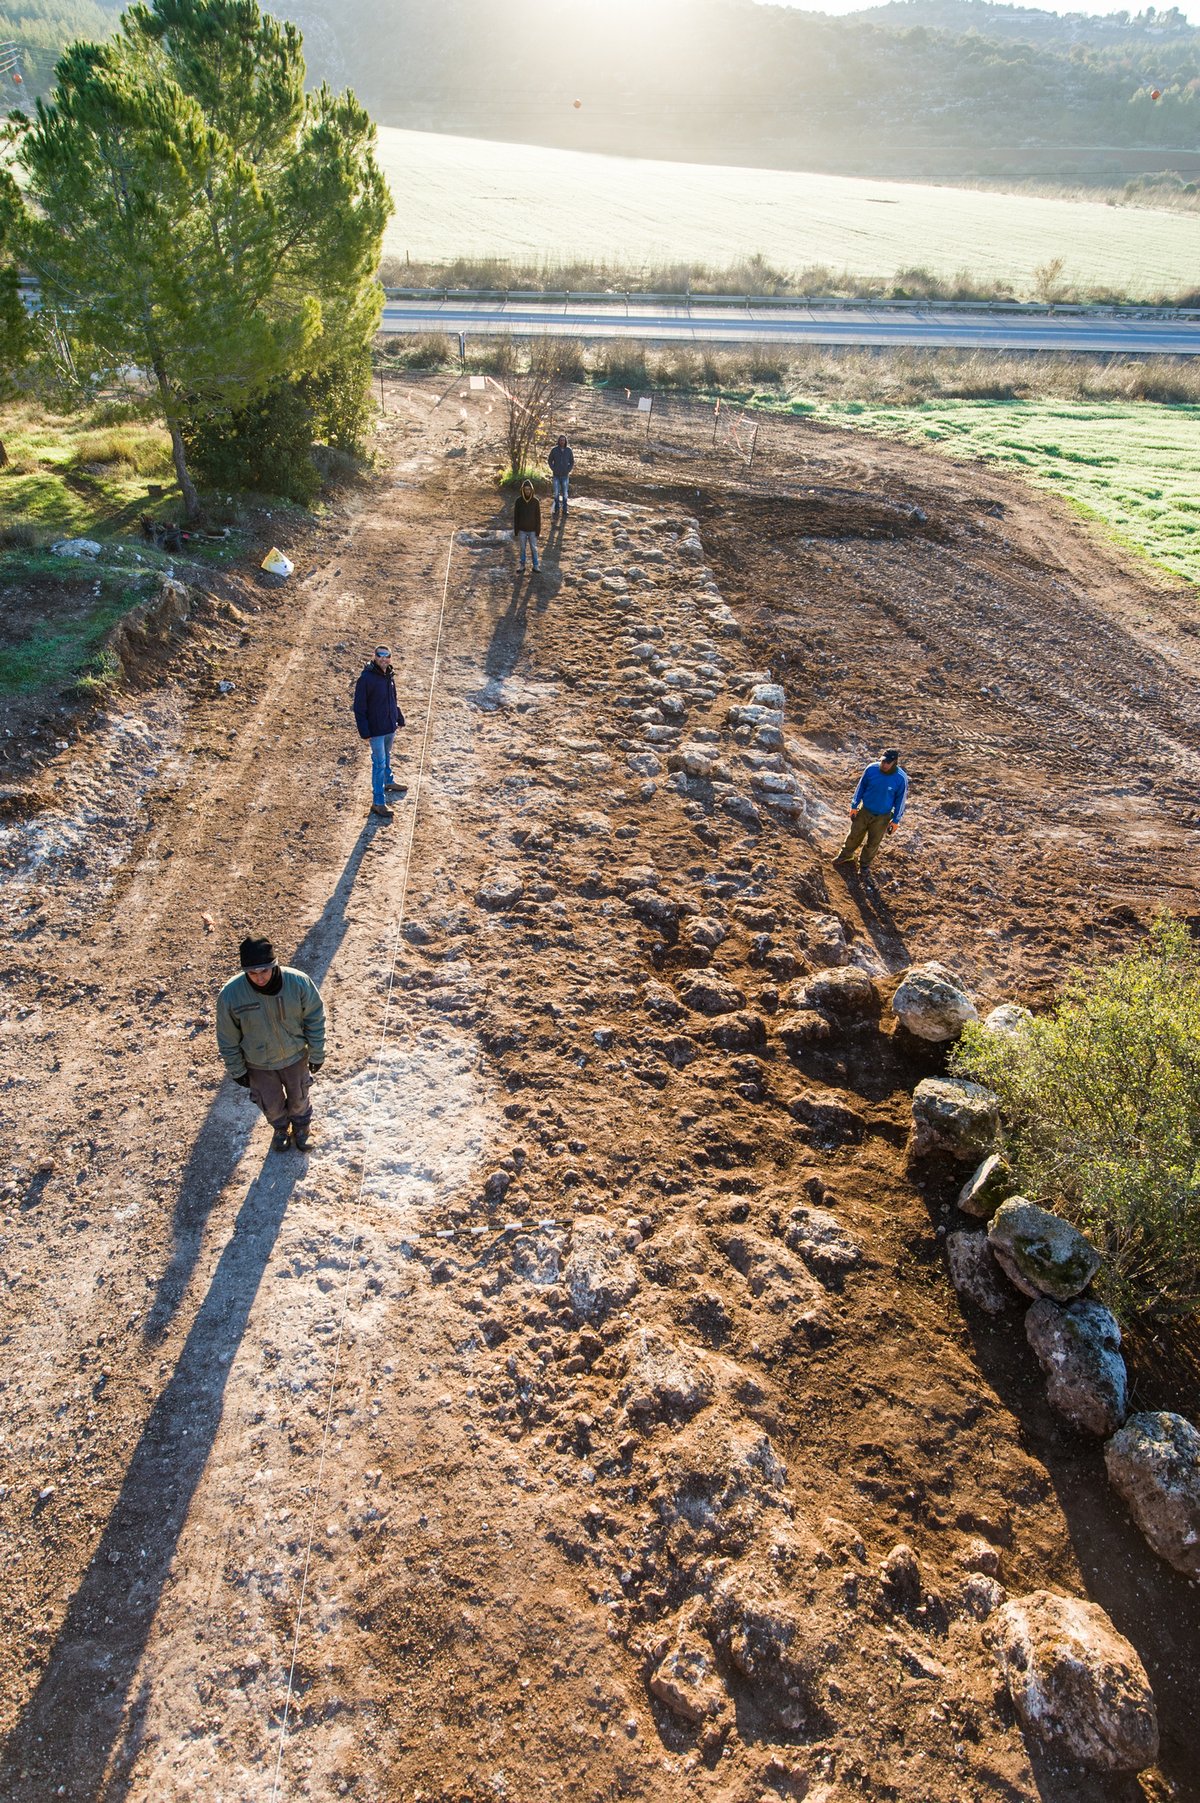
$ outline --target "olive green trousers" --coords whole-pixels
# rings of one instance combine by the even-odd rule
[[[861,844],[863,848],[859,861],[859,869],[866,870],[877,855],[892,818],[891,813],[874,813],[861,806],[852,819],[850,827],[838,856],[838,861],[851,860]]]

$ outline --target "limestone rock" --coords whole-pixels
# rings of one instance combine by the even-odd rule
[[[776,1020],[776,1028],[789,1053],[794,1053],[804,1046],[828,1040],[831,1035],[830,1023],[825,1015],[811,1009],[793,1011]]]
[[[914,1123],[913,1156],[919,1157],[940,1149],[963,1161],[975,1161],[990,1148],[998,1127],[999,1106],[997,1097],[981,1085],[958,1078],[926,1078],[918,1084],[913,1096],[912,1109]]]
[[[976,1007],[949,971],[939,963],[930,962],[912,967],[905,974],[893,997],[892,1008],[909,1032],[927,1041],[944,1042],[957,1038],[965,1024],[978,1018]]]
[[[946,1237],[946,1252],[951,1282],[960,1296],[989,1315],[997,1315],[1012,1307],[1015,1298],[993,1256],[985,1233],[974,1231],[957,1231]]]
[[[1030,1010],[1018,1004],[1004,1003],[991,1010],[982,1022],[983,1030],[990,1035],[1008,1041],[1016,1041],[1022,1037],[1033,1018]]]
[[[989,1219],[1001,1202],[1014,1193],[1015,1183],[1010,1168],[1001,1155],[992,1153],[981,1163],[959,1192],[958,1206],[963,1212],[984,1220]]]
[[[850,955],[842,922],[836,915],[816,914],[808,917],[803,923],[802,932],[805,949],[814,962],[824,966],[842,966],[849,962]]]
[[[863,1249],[831,1214],[821,1209],[803,1204],[796,1207],[789,1217],[784,1236],[785,1244],[798,1253],[811,1268],[832,1273],[840,1273],[862,1263]]]
[[[1001,1268],[1022,1293],[1034,1299],[1045,1295],[1059,1302],[1071,1301],[1085,1290],[1101,1264],[1100,1256],[1082,1234],[1061,1217],[1017,1195],[1001,1204],[988,1227],[989,1244]]]
[[[710,1642],[696,1627],[685,1626],[679,1628],[649,1677],[649,1688],[653,1696],[684,1721],[691,1724],[719,1724],[732,1714],[730,1703],[717,1671],[714,1650]]]
[[[1047,1377],[1047,1398],[1055,1411],[1081,1430],[1100,1436],[1110,1436],[1124,1419],[1127,1405],[1126,1367],[1120,1352],[1120,1328],[1109,1310],[1094,1300],[1076,1301],[1064,1307],[1042,1297],[1028,1310],[1025,1322],[1026,1336]]]
[[[691,944],[702,949],[714,950],[727,938],[727,929],[721,922],[706,916],[700,916],[690,921],[685,936]]]
[[[913,1549],[905,1543],[900,1543],[891,1549],[883,1561],[879,1572],[884,1604],[891,1609],[914,1609],[921,1601],[922,1587],[919,1563]]]
[[[981,1621],[988,1620],[1006,1600],[1007,1592],[995,1577],[981,1573],[974,1573],[967,1578],[962,1590],[962,1602],[964,1610],[975,1619]]]
[[[756,1051],[764,1047],[766,1038],[766,1024],[762,1016],[750,1010],[739,1010],[721,1016],[709,1030],[708,1035],[712,1042],[725,1050],[738,1051]]]
[[[1051,1750],[1097,1772],[1113,1775],[1135,1773],[1155,1762],[1159,1741],[1155,1701],[1137,1651],[1118,1633],[1104,1611],[1090,1601],[1039,1591],[1003,1604],[989,1637],[1022,1726]]]
[[[880,1012],[880,999],[874,983],[866,972],[853,965],[819,971],[791,985],[788,997],[792,1007],[798,1010],[814,1009],[836,1019],[854,1020],[868,1018]]]
[[[827,1298],[825,1292],[805,1268],[795,1263],[779,1243],[747,1228],[738,1228],[715,1236],[717,1245],[745,1280],[750,1294],[768,1314],[782,1316],[790,1324],[821,1329],[826,1325]]]
[[[626,1362],[626,1379],[619,1395],[629,1414],[687,1420],[710,1403],[715,1395],[715,1381],[702,1355],[685,1348],[657,1329],[647,1328],[638,1331],[621,1349]]]
[[[691,1010],[711,1016],[735,1012],[745,1007],[746,997],[732,982],[717,976],[694,974],[680,983],[680,996]]]
[[[576,1221],[572,1231],[571,1250],[562,1273],[573,1311],[581,1320],[599,1322],[632,1298],[640,1285],[637,1270],[625,1253],[613,1230],[602,1220],[584,1218]]]
[[[1104,1449],[1109,1479],[1153,1550],[1178,1570],[1194,1579],[1200,1576],[1200,1434],[1190,1422],[1178,1414],[1162,1411],[1133,1414]]]
[[[714,1598],[714,1612],[733,1664],[745,1677],[760,1686],[784,1686],[804,1689],[810,1681],[815,1654],[803,1616],[785,1599],[772,1595],[752,1574],[737,1573],[719,1587]]]
[[[666,932],[674,931],[677,927],[681,909],[677,902],[649,890],[633,892],[626,897],[627,906],[644,923]]]
[[[513,906],[522,898],[523,884],[518,872],[507,869],[492,872],[484,881],[477,893],[476,900],[480,906],[492,911],[498,911]]]

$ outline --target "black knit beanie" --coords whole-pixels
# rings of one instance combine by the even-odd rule
[[[242,970],[271,966],[276,962],[276,956],[269,939],[248,937],[241,942],[239,949]]]

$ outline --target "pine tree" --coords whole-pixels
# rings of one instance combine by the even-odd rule
[[[8,387],[12,373],[24,359],[29,341],[27,318],[19,290],[18,271],[12,248],[18,239],[24,216],[22,201],[15,183],[7,171],[0,170],[0,398]],[[7,454],[0,438],[0,468],[7,462]]]
[[[261,14],[255,0],[155,0],[125,13],[120,34],[102,46],[75,44],[58,63],[54,94],[19,125],[18,147],[37,212],[29,231],[29,256],[48,300],[63,308],[90,341],[153,374],[189,518],[200,513],[185,441],[196,421],[240,406],[282,376],[302,374],[376,330],[382,300],[375,274],[391,202],[373,155],[374,126],[352,95],[321,91],[306,99],[300,33]]]

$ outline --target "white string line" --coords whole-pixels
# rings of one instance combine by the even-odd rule
[[[389,1030],[399,944],[405,914],[413,845],[433,720],[433,703],[438,671],[455,534],[451,532],[430,678],[426,720],[415,786],[399,903],[392,929],[389,970],[382,1030],[372,1088],[367,1138],[354,1205],[353,1230],[327,1402],[318,1467],[305,1551],[286,1693],[270,1800],[276,1803],[287,1736],[317,1516],[320,1503],[349,1304],[354,1262],[361,1234],[362,1201],[374,1138],[375,1109]]]

